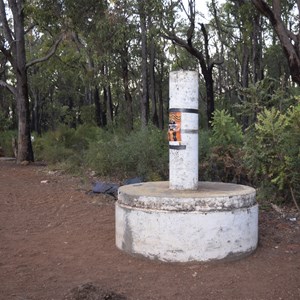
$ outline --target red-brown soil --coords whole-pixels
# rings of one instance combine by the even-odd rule
[[[33,164],[28,166],[17,166],[14,162],[0,161],[0,300],[85,299],[93,300],[100,299],[215,299],[286,299],[300,299],[300,225],[299,216],[294,212],[284,216],[271,209],[267,211],[260,210],[259,243],[257,251],[249,257],[233,262],[205,263],[166,263],[134,257],[122,252],[115,247],[114,233],[114,198],[104,195],[91,196],[83,189],[91,183],[81,183],[80,179],[56,173],[49,173],[46,167]]]

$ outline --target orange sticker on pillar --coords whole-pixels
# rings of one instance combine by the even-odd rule
[[[168,134],[169,142],[178,142],[180,145],[181,139],[181,112],[170,112],[169,115],[169,123]]]

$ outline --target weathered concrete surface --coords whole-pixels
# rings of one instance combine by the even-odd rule
[[[256,249],[258,240],[258,206],[255,200],[255,189],[241,185],[207,182],[199,182],[198,191],[177,191],[168,189],[169,182],[150,182],[146,183],[124,186],[119,189],[119,199],[116,204],[116,243],[117,247],[133,255],[141,255],[153,259],[175,262],[202,261],[217,260],[229,258],[236,258],[247,255]]]
[[[198,190],[173,190],[169,189],[169,183],[166,181],[162,182],[151,182],[129,185],[121,187],[118,192],[118,203],[128,206],[137,208],[161,210],[174,211],[201,211],[205,212],[210,211],[230,211],[236,208],[247,208],[253,206],[256,202],[255,194],[256,195],[255,189],[248,186],[217,182],[198,182]]]

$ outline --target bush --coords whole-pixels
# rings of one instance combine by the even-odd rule
[[[16,138],[17,136],[17,132],[12,130],[7,130],[9,131],[4,131],[0,133],[0,146],[2,149],[3,155],[9,157],[14,157],[14,153],[12,145],[12,139]]]
[[[285,199],[292,198],[297,206],[295,198],[299,194],[300,180],[299,170],[300,164],[300,139],[299,135],[300,129],[300,105],[288,109],[286,113],[282,113],[278,110],[274,108],[269,109],[264,109],[262,113],[258,114],[257,119],[258,119],[253,132],[249,132],[245,147],[246,154],[245,161],[248,167],[251,171],[251,174],[256,183],[261,186],[263,185],[269,188],[273,187],[274,194],[278,194],[277,190],[283,195]]]
[[[124,178],[134,176],[141,176],[148,180],[155,180],[166,179],[168,171],[168,145],[165,133],[155,128],[148,128],[143,130],[134,131],[127,135],[121,134],[108,134],[100,139],[91,143],[86,155],[88,166],[101,175],[110,175]]]
[[[211,131],[209,130],[201,130],[200,128],[199,133],[199,146],[198,144],[199,150],[199,162],[206,160],[210,153],[210,149],[211,147],[210,143]]]
[[[43,160],[50,164],[60,164],[66,170],[76,174],[85,164],[85,159],[84,161],[85,153],[89,146],[90,141],[97,137],[97,135],[100,129],[94,126],[82,125],[77,130],[64,126],[60,126],[56,131],[48,132],[41,137],[36,137],[36,138],[33,144],[36,158],[36,160]]]
[[[41,137],[37,137],[33,145],[36,160],[41,160],[45,161],[50,164],[55,164],[67,160],[69,156],[73,154],[73,151],[65,146],[64,139],[65,138],[61,130],[59,128],[55,131],[48,132]]]
[[[199,132],[199,180],[203,181],[206,180],[211,180],[211,178],[208,171],[209,167],[209,159],[211,152],[211,147],[210,142],[211,132],[210,130],[206,130],[200,129]]]
[[[62,126],[55,131],[46,133],[43,137],[37,137],[34,143],[34,147],[36,159],[46,161],[50,164],[58,164],[67,171],[78,173],[80,169],[90,168],[103,176],[112,176],[120,178],[124,178],[134,176],[140,176],[148,180],[157,180],[166,179],[168,175],[168,145],[166,133],[152,127],[142,130],[134,131],[127,135],[123,131],[115,132],[107,131],[94,126],[83,125],[76,130]]]
[[[241,128],[232,116],[225,110],[215,110],[212,123],[212,131],[209,140],[209,145],[206,144],[205,151],[207,152],[200,164],[200,172],[202,179],[214,181],[235,182],[239,183],[247,181],[247,172],[244,167],[242,159],[243,155],[242,147],[243,143],[243,136]]]
[[[225,110],[215,110],[211,124],[212,124],[212,135],[210,141],[212,146],[222,146],[227,147],[228,145],[241,146],[243,143],[243,136],[241,127],[229,113]]]
[[[10,129],[11,128],[12,128],[13,123],[12,119],[6,117],[4,113],[0,110],[0,131],[1,133]]]

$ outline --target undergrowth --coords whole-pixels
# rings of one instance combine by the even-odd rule
[[[16,138],[17,134],[17,132],[13,130],[10,130],[6,131],[0,131],[0,146],[2,149],[2,155],[8,157],[13,157],[14,155],[12,144],[12,140]]]
[[[216,110],[213,117],[211,130],[199,130],[199,180],[231,182],[251,185],[257,188],[259,198],[267,193],[269,199],[278,199],[282,202],[293,201],[296,206],[299,198],[300,180],[300,122],[300,105],[289,108],[286,112],[282,112],[273,108],[264,110],[257,115],[257,122],[243,134],[241,127],[226,110]],[[88,169],[95,171],[98,175],[122,179],[139,176],[148,181],[168,180],[168,148],[167,133],[152,126],[127,133],[121,130],[105,130],[92,125],[82,125],[75,130],[64,126],[59,127],[56,131],[46,133],[41,137],[37,137],[33,143],[35,154],[37,160],[44,160],[50,164],[62,167],[66,171],[79,174]]]
[[[88,168],[103,176],[112,176],[122,178],[133,176],[138,176],[142,177],[146,180],[159,180],[166,179],[168,175],[168,147],[166,137],[166,133],[151,127],[138,131],[134,131],[129,134],[120,131],[114,132],[98,128],[98,127],[85,125],[80,127],[76,130],[63,126],[59,127],[56,131],[46,133],[43,137],[36,138],[34,145],[35,153],[37,160],[44,160],[53,165],[58,165],[69,172],[78,173],[82,170]]]

